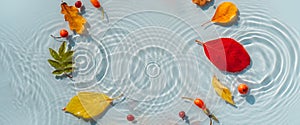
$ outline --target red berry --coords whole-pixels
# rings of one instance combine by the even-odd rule
[[[83,3],[79,0],[75,2],[75,7],[77,8],[81,8],[82,4]]]
[[[179,113],[179,117],[183,119],[184,119],[185,115],[185,112],[184,111],[180,111]]]
[[[241,84],[238,86],[238,90],[240,94],[244,94],[243,95],[248,93],[249,89],[247,85],[245,84]]]
[[[127,114],[127,119],[128,121],[132,121],[136,118],[132,115],[130,114],[128,116]]]
[[[68,31],[65,29],[61,29],[60,32],[60,36],[63,37],[67,37],[68,35]]]
[[[206,108],[204,103],[201,99],[197,98],[194,100],[194,104],[198,106],[200,108],[204,110]]]

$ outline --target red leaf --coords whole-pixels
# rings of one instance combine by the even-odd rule
[[[229,38],[220,38],[203,43],[197,40],[196,42],[200,43],[204,48],[205,53],[209,60],[220,70],[229,72],[233,72],[233,73],[242,71],[250,65],[250,56],[242,45],[233,39]]]

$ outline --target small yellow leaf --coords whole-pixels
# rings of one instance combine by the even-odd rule
[[[222,3],[218,6],[214,15],[211,20],[213,22],[224,24],[228,23],[232,21],[234,21],[234,19],[235,19],[237,15],[238,9],[234,3],[230,2],[224,2]]]
[[[64,110],[72,114],[77,117],[82,118],[86,120],[89,120],[98,116],[103,112],[109,107],[111,103],[114,99],[107,96],[106,94],[93,92],[80,92],[75,96],[73,97],[67,105]]]
[[[212,85],[218,95],[224,100],[229,103],[233,105],[235,105],[235,103],[232,98],[232,95],[229,89],[220,82],[214,74],[212,81]]]
[[[84,26],[86,22],[86,19],[84,18],[80,15],[79,16],[79,12],[77,8],[73,6],[68,6],[67,3],[63,2],[61,5],[61,13],[64,14],[65,21],[68,21],[69,23],[69,25],[70,29],[76,31],[76,33],[81,34],[83,33],[85,27]]]

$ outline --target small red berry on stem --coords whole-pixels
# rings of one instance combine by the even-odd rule
[[[183,119],[184,121],[185,116],[186,116],[184,111],[180,111],[179,113],[179,117]]]
[[[60,32],[60,36],[63,37],[68,37],[68,31],[65,29],[61,29]]]
[[[75,7],[77,8],[81,8],[82,4],[83,3],[79,0],[75,2]]]
[[[133,115],[129,114],[128,116],[127,114],[127,120],[130,121],[134,121],[134,119],[135,119]]]
[[[194,100],[194,104],[198,106],[200,108],[204,110],[206,109],[206,108],[204,103],[201,99],[197,98]]]
[[[248,93],[249,89],[247,85],[245,84],[241,84],[238,86],[238,90],[240,94],[244,95]]]

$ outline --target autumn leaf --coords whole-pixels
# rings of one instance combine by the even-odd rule
[[[214,74],[212,81],[212,85],[217,94],[224,100],[229,103],[233,105],[235,105],[235,103],[232,98],[232,95],[229,89],[220,82]]]
[[[219,38],[221,39],[217,39],[209,41],[204,43],[198,40],[195,41],[204,47],[205,54],[210,61],[220,70],[235,73],[243,71],[246,68],[250,65],[250,57],[248,53],[244,47],[239,43],[233,39],[231,38]]]
[[[75,96],[73,97],[64,109],[64,111],[70,113],[79,118],[83,118],[85,120],[90,120],[98,116],[102,113],[109,107],[113,100],[121,97],[122,95],[116,98],[111,98],[107,96],[107,95],[103,93],[89,92],[80,92]]]
[[[199,6],[203,6],[207,4],[207,3],[211,1],[212,0],[192,0],[193,3]]]
[[[214,15],[211,20],[203,24],[202,25],[202,26],[210,22],[212,22],[222,24],[224,25],[229,24],[234,21],[236,20],[238,12],[238,9],[234,3],[230,2],[224,2],[222,3],[218,6]]]
[[[77,32],[75,33],[82,34],[85,28],[84,26],[86,22],[86,19],[80,15],[78,9],[74,6],[68,6],[67,3],[63,2],[61,5],[61,13],[64,14],[65,21],[68,21],[69,23],[69,25],[70,29],[75,31]]]

